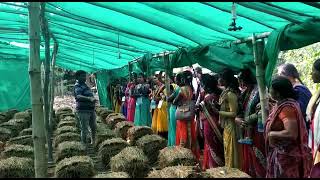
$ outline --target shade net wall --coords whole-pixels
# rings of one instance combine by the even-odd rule
[[[49,30],[55,37],[59,45],[56,65],[60,67],[72,70],[84,70],[88,72],[99,72],[98,79],[98,86],[100,99],[105,99],[108,95],[105,87],[114,79],[128,76],[129,72],[128,62],[138,59],[132,63],[130,70],[137,72],[144,72],[151,73],[165,68],[162,58],[154,57],[154,54],[166,51],[175,51],[170,56],[169,68],[180,67],[197,63],[213,71],[218,72],[227,67],[238,70],[244,67],[254,68],[254,62],[251,43],[236,45],[232,41],[252,36],[253,32],[257,34],[268,32],[272,32],[268,39],[264,53],[264,64],[266,68],[266,83],[270,82],[272,72],[276,63],[278,51],[302,47],[319,41],[320,36],[316,36],[319,27],[320,3],[316,2],[252,2],[248,3],[242,2],[236,3],[237,25],[242,27],[242,31],[228,31],[231,17],[232,2],[96,2],[47,2],[45,6],[45,15],[48,20]],[[27,48],[22,48],[23,44],[28,44],[28,12],[27,3],[1,2],[0,7],[0,40],[1,48],[0,52],[1,62],[10,59],[27,59],[29,52]],[[3,78],[1,86],[10,87],[4,83],[11,79]],[[16,74],[16,79],[26,79],[25,75]],[[13,98],[11,91],[5,91],[5,96]],[[5,77],[5,71],[0,71],[1,77]],[[108,102],[103,100],[102,104],[107,106]],[[0,109],[8,109],[4,104]],[[43,50],[40,57],[44,57]],[[41,45],[45,44],[42,38]],[[51,39],[50,46],[54,43]],[[24,64],[27,71],[27,64]],[[22,97],[23,93],[17,96]]]

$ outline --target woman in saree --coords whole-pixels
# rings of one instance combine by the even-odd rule
[[[140,73],[138,76],[138,82],[139,84],[135,87],[134,94],[135,98],[136,96],[136,105],[134,121],[134,125],[137,126],[147,126],[151,127],[152,119],[151,121],[150,103],[149,97],[150,91],[150,85],[146,83],[146,79],[143,73]]]
[[[231,168],[240,168],[240,156],[241,152],[237,142],[237,136],[236,132],[237,132],[235,120],[238,110],[238,96],[240,93],[238,81],[234,76],[233,70],[229,69],[225,69],[222,73],[219,82],[225,87],[219,98],[220,111],[218,111],[219,117],[219,121],[221,125],[224,130],[223,132],[224,152],[225,162],[225,166]]]
[[[126,84],[126,79],[122,79],[120,88],[120,92],[121,104],[122,102],[121,107],[121,111],[120,111],[127,119],[127,106],[128,100],[126,94],[125,95],[126,88],[127,82]]]
[[[162,72],[160,72],[158,76],[158,88],[155,93],[154,96],[154,102],[155,100],[157,106],[154,112],[152,119],[152,128],[154,132],[167,139],[168,135],[168,118],[167,105],[166,98],[167,92],[163,79]]]
[[[298,71],[294,65],[292,64],[287,63],[282,65],[278,68],[278,75],[286,77],[289,79],[293,86],[295,91],[297,92],[297,100],[299,104],[304,118],[306,118],[306,110],[309,102],[312,96],[312,95],[309,89],[305,86],[300,78],[299,72]],[[306,122],[307,127],[308,131],[310,127],[309,125],[310,124]]]
[[[204,100],[200,104],[200,119],[203,123],[204,133],[204,150],[202,168],[204,170],[211,168],[221,167],[224,166],[224,153],[223,138],[222,133],[223,135],[223,130],[219,123],[219,115],[211,109],[216,108],[219,100],[219,97],[222,91],[217,87],[218,83],[217,78],[208,74],[203,74],[201,81],[202,86],[205,92]]]
[[[240,98],[240,103],[242,107],[243,118],[236,118],[236,122],[244,129],[244,137],[247,137],[242,140],[251,140],[246,143],[242,143],[242,159],[241,169],[252,177],[260,178],[265,177],[266,171],[266,160],[265,153],[264,138],[263,133],[258,131],[258,112],[256,107],[259,103],[260,99],[257,85],[256,80],[252,73],[249,69],[244,69],[239,73],[238,79],[240,84],[245,90],[242,94]]]
[[[304,120],[299,104],[296,100],[297,96],[290,81],[285,77],[275,77],[271,84],[270,91],[271,98],[277,102],[273,108],[266,122],[265,133],[265,143],[267,158],[267,167],[266,178],[304,178],[308,177],[312,166],[312,157],[311,150],[308,146],[308,138],[306,126]]]
[[[181,79],[182,74],[180,73],[178,73],[175,78],[175,83],[176,84],[172,83],[173,90],[172,93],[168,99],[168,102],[172,103],[169,109],[169,120],[168,137],[168,146],[175,146],[176,144],[176,115],[175,115],[177,107],[175,103],[174,105],[172,102],[177,95],[178,95],[180,91]]]
[[[137,74],[133,72],[131,74],[131,82],[128,83],[126,90],[126,95],[128,99],[127,108],[127,120],[131,122],[134,122],[135,113],[136,99],[134,96],[134,91],[137,81]]]
[[[312,149],[313,156],[314,160],[314,164],[320,162],[320,155],[319,151],[320,139],[320,108],[319,104],[320,100],[320,90],[318,90],[312,97],[309,102],[306,113],[307,114],[306,119],[309,124],[311,124],[311,132],[309,138],[309,145]],[[320,83],[320,59],[318,59],[314,62],[312,70],[312,79],[314,83]]]
[[[176,145],[179,146],[191,149],[197,160],[199,160],[200,156],[200,151],[199,147],[197,143],[197,139],[196,124],[194,120],[194,116],[189,119],[191,120],[177,119],[176,130]],[[177,108],[181,105],[192,101],[193,96],[192,79],[193,74],[189,71],[185,71],[182,73],[182,77],[181,81],[179,94],[176,97],[173,102],[173,104],[177,104]]]
[[[121,109],[121,105],[120,92],[120,85],[118,83],[120,82],[118,81],[117,80],[113,90],[114,94],[113,92],[113,98],[115,110],[115,113],[120,113]]]

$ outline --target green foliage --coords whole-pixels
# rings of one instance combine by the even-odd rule
[[[303,82],[310,90],[313,93],[320,88],[320,84],[314,84],[312,80],[311,75],[313,64],[316,59],[320,58],[320,43],[316,43],[305,47],[293,50],[284,51],[279,54],[279,60],[277,64],[277,66],[278,66],[284,63],[291,63],[295,65],[298,70],[300,74],[301,79]],[[275,68],[274,73],[275,75],[277,72],[277,68]]]

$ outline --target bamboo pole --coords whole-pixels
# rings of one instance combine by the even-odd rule
[[[131,80],[131,70],[132,72],[131,67],[131,62],[128,62],[128,66],[129,78],[128,82],[132,81]]]
[[[169,124],[170,118],[169,113],[170,105],[171,105],[168,101],[168,99],[170,95],[170,79],[169,74],[170,76],[169,58],[169,54],[164,54],[163,58],[165,67],[165,71],[166,75],[165,82],[166,95],[167,111],[167,121]]]
[[[248,42],[252,42],[253,38],[254,37],[247,37],[247,38],[234,41],[232,42],[235,44],[239,44]],[[258,39],[263,39],[268,37],[271,33],[270,32],[266,32],[255,36],[256,41]]]
[[[256,76],[258,87],[259,92],[261,109],[262,117],[262,122],[264,125],[268,116],[267,112],[268,108],[268,102],[266,92],[266,88],[264,76],[265,74],[263,67],[262,60],[262,56],[264,48],[264,42],[262,41],[256,41],[256,38],[254,34],[253,33],[252,40],[253,48],[254,60],[256,67]]]
[[[55,75],[55,69],[56,57],[58,49],[58,45],[56,41],[54,41],[54,46],[52,56],[52,70],[50,74],[50,102],[49,119],[50,131],[52,132],[53,112],[54,97],[54,93]],[[55,40],[54,37],[53,39]]]
[[[29,39],[30,43],[29,58],[29,74],[31,90],[32,110],[32,126],[33,130],[32,133],[34,148],[34,158],[35,178],[43,178],[47,177],[47,166],[45,144],[45,129],[43,117],[43,102],[42,89],[39,87],[41,83],[41,72],[40,68],[41,64],[40,57],[40,18],[40,2],[29,2]]]
[[[45,70],[44,77],[44,87],[43,91],[44,99],[44,114],[45,114],[44,118],[45,120],[46,134],[48,149],[48,162],[53,162],[52,148],[52,144],[51,137],[52,136],[51,131],[49,119],[49,107],[50,109],[49,102],[49,85],[50,65],[50,38],[47,21],[45,17],[45,3],[41,1],[41,8],[40,19],[41,25],[42,35],[45,41],[45,57],[44,66]]]

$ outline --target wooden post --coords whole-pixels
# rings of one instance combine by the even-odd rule
[[[262,116],[262,121],[264,125],[268,116],[267,112],[268,108],[268,103],[266,91],[266,87],[264,78],[265,72],[263,68],[262,60],[262,56],[264,48],[264,42],[262,41],[256,41],[255,35],[253,33],[252,40],[253,48],[254,60],[256,67],[256,76],[258,87],[260,99],[261,110]]]
[[[62,98],[64,95],[64,90],[63,87],[64,89],[63,81],[64,81],[62,76],[60,83],[61,93]]]
[[[50,75],[50,102],[49,119],[49,126],[50,132],[52,135],[53,126],[52,128],[53,116],[53,110],[54,98],[54,94],[55,74],[55,67],[56,57],[58,49],[58,45],[56,41],[55,40],[52,56],[52,69]],[[49,155],[50,153],[52,154],[52,150],[51,148],[51,152],[50,151],[49,149],[50,145],[52,149],[52,143],[51,139],[50,138],[50,142],[51,144],[48,144],[48,151]]]
[[[31,90],[32,110],[32,133],[34,148],[34,158],[35,178],[43,178],[47,177],[47,165],[45,143],[45,131],[43,111],[43,102],[42,89],[40,88],[41,82],[41,72],[40,67],[41,65],[40,56],[40,4],[39,2],[30,2],[28,7],[29,11],[29,40],[30,44],[29,57],[29,74]]]
[[[128,82],[130,82],[131,78],[131,70],[132,72],[131,66],[131,62],[128,62],[128,66],[129,78]]]
[[[246,43],[251,41],[251,43],[253,39],[251,38],[253,37],[249,37],[239,40],[237,40],[233,41],[233,44],[237,44]],[[271,33],[270,32],[266,32],[255,36],[256,41],[258,39],[263,39],[268,37]]]
[[[165,67],[166,78],[165,81],[165,88],[167,93],[166,94],[167,111],[168,116],[167,117],[167,122],[169,123],[170,118],[169,114],[170,104],[168,101],[168,99],[170,95],[170,79],[169,75],[172,73],[170,73],[169,60],[169,54],[164,53],[163,56]]]
[[[44,87],[43,91],[44,99],[44,114],[45,114],[44,118],[45,120],[46,134],[48,149],[48,162],[53,162],[52,148],[51,135],[51,131],[49,119],[49,107],[50,109],[49,102],[49,85],[50,65],[50,39],[48,26],[47,21],[45,17],[45,3],[41,1],[41,9],[40,18],[42,34],[43,38],[45,41],[45,57],[44,66],[45,70],[44,77]]]

